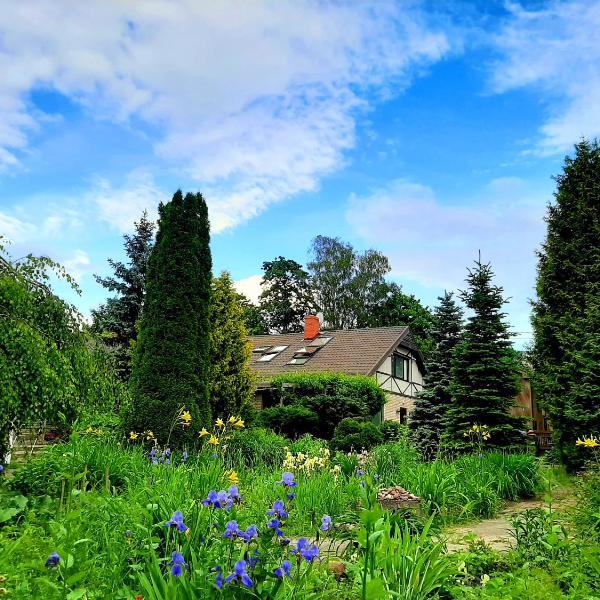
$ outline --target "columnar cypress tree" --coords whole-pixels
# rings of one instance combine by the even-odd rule
[[[455,348],[450,389],[452,401],[445,418],[445,429],[442,439],[443,446],[453,450],[468,450],[471,444],[470,439],[463,435],[474,425],[487,425],[491,436],[486,445],[504,448],[514,448],[525,444],[525,439],[521,431],[524,427],[522,420],[509,414],[519,390],[520,369],[516,354],[510,345],[510,334],[501,309],[505,302],[502,288],[492,284],[493,272],[490,265],[476,261],[474,269],[468,271],[467,281],[469,289],[461,293],[461,298],[473,312],[465,328],[463,339]]]
[[[417,397],[414,408],[410,415],[409,425],[416,445],[425,459],[430,460],[436,456],[447,410],[451,403],[450,387],[454,349],[461,339],[462,321],[462,310],[456,303],[451,292],[445,292],[444,296],[439,298],[440,304],[434,309],[434,317],[436,326],[431,335],[433,346],[427,365],[427,372],[424,378],[424,389]]]
[[[178,190],[170,203],[159,205],[159,226],[156,241],[149,260],[146,282],[146,299],[142,315],[139,335],[135,350],[131,382],[133,405],[127,420],[127,427],[135,431],[152,430],[160,443],[166,443],[181,406],[192,414],[192,426],[186,429],[179,425],[174,426],[170,439],[173,446],[192,439],[192,434],[199,426],[208,425],[211,419],[209,400],[210,374],[210,344],[209,307],[211,280],[211,256],[209,244],[209,226],[207,206],[201,194],[186,194],[185,198]]]
[[[600,273],[600,148],[597,141],[589,142],[585,140],[575,146],[575,158],[565,158],[564,171],[557,178],[556,202],[549,205],[547,218],[548,230],[546,239],[539,254],[537,289],[538,300],[534,304],[533,316],[534,342],[532,357],[534,368],[533,383],[541,404],[549,415],[554,431],[555,442],[564,462],[571,468],[576,468],[583,458],[574,445],[578,436],[600,433]]]
[[[243,321],[244,310],[240,301],[240,296],[236,291],[229,273],[225,272],[213,280],[210,312],[211,330],[211,375],[210,398],[212,413],[217,416],[239,415],[241,409],[249,404],[253,393],[253,381],[249,363],[251,352],[251,347],[247,339],[247,331]]]

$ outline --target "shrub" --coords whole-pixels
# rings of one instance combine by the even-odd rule
[[[577,502],[574,517],[575,524],[580,534],[585,537],[596,542],[600,541],[600,469],[597,464],[595,468],[591,468],[578,479],[576,492]]]
[[[269,430],[261,428],[236,431],[228,442],[225,452],[225,461],[231,468],[265,466],[272,468],[280,468],[286,453],[284,449],[289,442],[279,435]]]
[[[365,376],[336,373],[293,373],[276,377],[271,381],[274,400],[284,406],[301,406],[311,410],[318,415],[319,428],[315,433],[320,437],[330,439],[335,427],[345,418],[355,417],[370,418],[381,410],[386,401],[385,394],[373,379]]]
[[[316,434],[319,430],[319,417],[315,412],[302,406],[280,406],[264,409],[260,414],[260,421],[264,427],[271,429],[280,434],[292,438],[296,438],[304,434]]]
[[[380,429],[383,435],[385,442],[393,442],[398,441],[405,436],[407,432],[407,428],[403,425],[397,421],[385,420],[380,424]]]
[[[383,442],[383,435],[379,427],[371,422],[348,418],[341,421],[336,428],[330,444],[333,450],[345,452],[355,450],[355,451],[364,449],[368,450]]]

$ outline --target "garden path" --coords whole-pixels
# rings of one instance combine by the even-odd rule
[[[499,551],[508,551],[512,546],[513,540],[509,533],[511,529],[510,518],[515,514],[530,509],[548,506],[544,499],[540,498],[507,503],[498,517],[463,526],[453,527],[446,531],[448,552],[457,552],[467,549],[470,538],[475,537],[483,540],[492,548]],[[571,488],[565,487],[552,491],[552,509],[560,511],[573,505],[574,501]]]

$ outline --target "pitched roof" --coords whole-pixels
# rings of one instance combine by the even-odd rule
[[[260,353],[253,353],[249,366],[259,375],[269,377],[286,373],[303,372],[317,372],[332,371],[353,374],[372,375],[381,363],[397,346],[402,345],[414,351],[420,357],[407,326],[325,331],[321,332],[320,337],[331,337],[330,341],[322,347],[303,365],[292,365],[288,364],[296,352],[311,342],[304,340],[304,332],[283,334],[249,336],[253,348],[264,346],[287,346],[287,348],[268,362],[259,362]]]

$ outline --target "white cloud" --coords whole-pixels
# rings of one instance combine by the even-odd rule
[[[0,11],[0,163],[13,166],[28,146],[30,132],[43,125],[30,106],[29,93],[36,88],[53,89],[80,103],[96,116],[123,122],[147,122],[156,133],[155,150],[164,160],[177,161],[201,184],[215,208],[214,231],[229,227],[262,211],[265,207],[294,193],[316,189],[320,178],[343,164],[343,152],[353,145],[357,111],[369,109],[368,99],[373,93],[394,94],[405,88],[419,69],[441,58],[450,48],[445,34],[437,32],[415,0],[343,3],[306,0],[295,2],[225,0],[218,2],[151,0],[144,2],[105,2],[98,0],[81,4],[35,0]]]
[[[80,283],[82,279],[92,268],[92,266],[90,258],[86,252],[80,249],[76,249],[71,256],[63,260],[62,263],[66,271],[74,278],[76,282]]]
[[[549,109],[547,118],[540,130],[541,138],[536,149],[541,155],[567,151],[582,136],[592,137],[600,135],[600,44],[597,39],[600,28],[600,0],[577,0],[566,2],[553,0],[542,4],[540,10],[527,10],[517,3],[509,5],[511,15],[493,41],[503,57],[494,65],[494,89],[499,92],[521,87],[532,86],[542,91]]]
[[[550,190],[536,190],[520,178],[506,177],[493,180],[464,204],[450,204],[440,201],[432,189],[424,185],[405,180],[398,180],[364,198],[354,196],[349,199],[346,216],[349,223],[357,233],[369,243],[383,250],[390,258],[394,276],[441,290],[463,289],[467,266],[471,267],[481,249],[482,262],[491,262],[499,284],[512,299],[509,307],[514,320],[522,326],[528,322],[528,299],[534,296],[535,266],[535,250],[542,240],[545,229],[543,217]]]
[[[15,243],[24,242],[33,237],[37,233],[37,228],[34,224],[22,220],[18,218],[2,212],[0,212],[0,237],[11,243]]]
[[[262,285],[263,279],[262,275],[253,275],[246,278],[234,281],[234,285],[238,293],[245,295],[249,300],[255,304],[257,304],[260,295],[262,291]]]
[[[170,200],[169,195],[156,184],[150,174],[145,171],[135,171],[128,174],[122,186],[114,187],[108,180],[101,178],[96,179],[92,188],[85,196],[86,203],[96,207],[100,219],[106,222],[119,232],[124,233],[132,231],[134,222],[139,219],[144,210],[148,211],[149,218],[156,220],[158,203]]]

